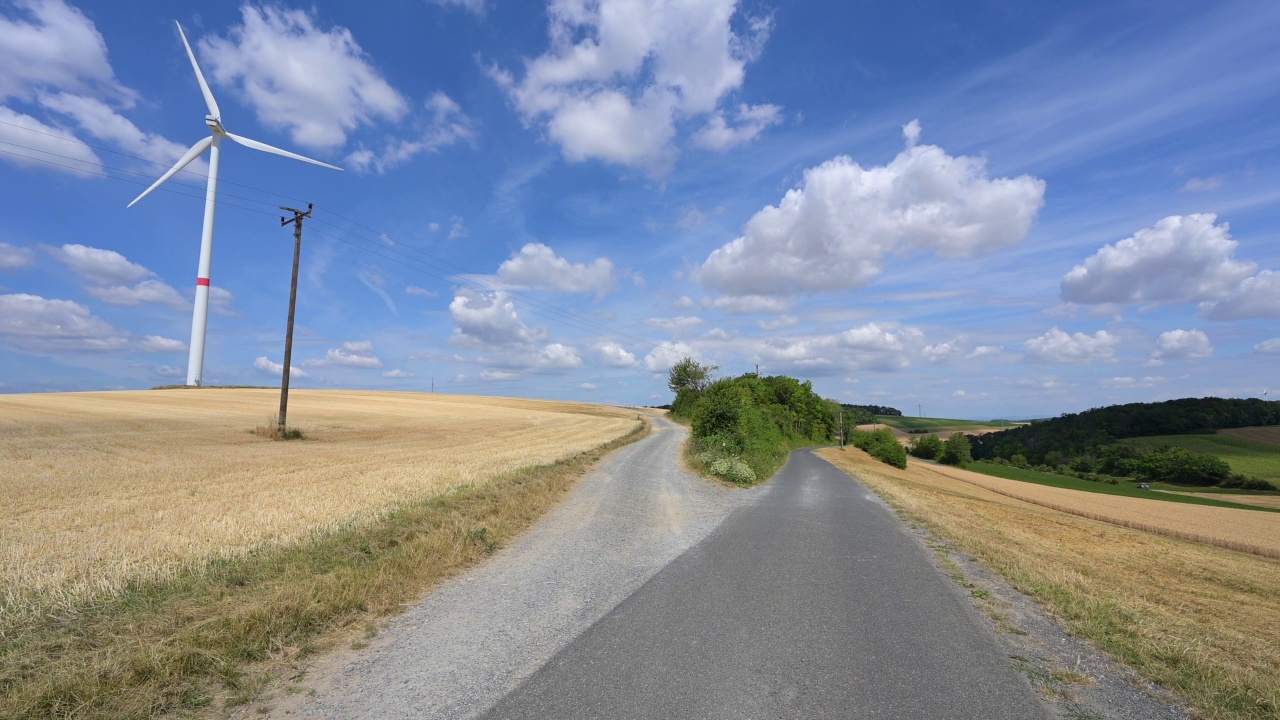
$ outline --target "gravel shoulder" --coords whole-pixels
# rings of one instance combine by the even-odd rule
[[[320,659],[300,682],[301,692],[265,700],[241,711],[243,717],[392,718],[471,718],[488,709],[683,552],[705,538],[733,510],[752,501],[763,489],[736,490],[704,481],[680,467],[680,447],[687,431],[666,419],[651,417],[652,435],[613,454],[576,486],[565,502],[542,519],[529,533],[478,567],[443,585],[391,622],[363,649],[341,651]]]

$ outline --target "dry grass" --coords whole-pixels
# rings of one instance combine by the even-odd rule
[[[1235,720],[1280,718],[1280,563],[1265,558],[1166,537],[1067,514],[1016,499],[913,465],[904,471],[891,468],[854,449],[827,449],[818,453],[860,479],[911,518],[920,521],[1040,601],[1081,637],[1087,638],[1149,678],[1176,691],[1208,717]],[[1213,511],[1212,507],[1151,503],[1170,510]],[[1228,518],[1264,514],[1241,510]]]
[[[1053,487],[995,477],[958,468],[924,463],[913,459],[910,464],[921,471],[939,474],[1010,497],[1071,514],[1177,538],[1193,540],[1280,559],[1280,514],[1189,504],[1164,502]]]
[[[0,396],[0,559],[0,628],[18,616],[49,611],[119,592],[128,582],[162,579],[214,559],[241,555],[257,546],[295,542],[313,533],[374,520],[391,508],[528,466],[551,463],[601,445],[634,429],[636,412],[578,404],[434,394],[296,390],[291,393],[289,419],[305,431],[306,440],[284,443],[263,440],[253,430],[278,406],[278,392],[268,389],[187,390]]]
[[[1219,430],[1220,434],[1275,446],[1280,446],[1280,426],[1260,426],[1258,427],[1251,427]]]

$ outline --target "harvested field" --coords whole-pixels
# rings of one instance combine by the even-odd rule
[[[1240,438],[1270,445],[1280,447],[1280,426],[1267,426],[1263,427],[1251,427],[1219,430],[1219,434]]]
[[[0,578],[6,593],[0,600],[0,619],[44,611],[114,593],[131,580],[160,579],[212,557],[236,556],[264,543],[290,543],[312,533],[372,519],[405,502],[426,498],[526,466],[550,463],[624,436],[637,426],[636,411],[579,404],[435,394],[297,390],[290,394],[290,420],[306,433],[305,441],[275,442],[252,434],[278,407],[278,391],[254,389],[181,390],[0,396],[0,496]]]
[[[952,467],[925,463],[911,458],[910,467],[921,471],[939,474],[1011,497],[1072,514],[1168,536],[1204,542],[1226,548],[1242,550],[1280,559],[1280,514],[1207,506],[1173,503],[1064,489],[1000,478]]]
[[[1202,493],[1178,491],[1160,490],[1158,492],[1213,500],[1267,508],[1280,509],[1280,495],[1208,493]]]
[[[1045,605],[1077,635],[1091,641],[1143,675],[1183,695],[1204,717],[1234,720],[1256,720],[1280,717],[1280,630],[1280,563],[1263,557],[1175,539],[1079,517],[1017,500],[914,464],[903,470],[892,468],[853,448],[823,450],[818,454],[855,476],[895,506],[909,519],[920,522]],[[1150,503],[1200,513],[1218,508]],[[1232,517],[1273,515],[1242,510]]]

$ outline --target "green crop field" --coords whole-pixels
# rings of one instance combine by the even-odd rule
[[[1271,481],[1280,481],[1280,447],[1242,438],[1221,434],[1154,436],[1130,439],[1124,442],[1143,449],[1153,449],[1167,444],[1183,447],[1193,452],[1218,456],[1228,463],[1234,472]]]
[[[889,416],[884,415],[875,417],[878,422],[904,431],[921,430],[931,433],[982,430],[992,428],[1005,428],[1014,427],[1012,423],[939,418],[924,418],[901,416]]]
[[[1137,485],[1124,482],[1116,485],[1100,482],[1094,482],[1056,474],[1024,469],[984,462],[975,462],[966,465],[965,469],[997,477],[1060,488],[1145,499],[1206,505],[1239,509],[1244,508],[1272,512],[1278,511],[1265,508],[1255,507],[1203,498],[1172,494],[1140,489]],[[1178,488],[1182,490],[1191,490],[1191,488]]]

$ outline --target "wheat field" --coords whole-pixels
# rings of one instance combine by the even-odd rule
[[[289,420],[307,435],[303,441],[277,442],[253,434],[278,408],[278,391],[261,389],[169,390],[0,396],[0,586],[0,620],[51,610],[116,592],[132,580],[162,579],[179,570],[191,570],[210,558],[234,556],[266,543],[292,543],[311,533],[372,519],[394,507],[527,466],[554,462],[625,435],[637,425],[637,411],[573,403],[416,393],[298,390],[290,393]]]
[[[1105,523],[1029,503],[912,463],[905,471],[888,466],[855,449],[823,449],[818,454],[863,482],[904,512],[1041,601],[1078,636],[1089,639],[1142,674],[1183,694],[1203,717],[1238,720],[1280,717],[1280,605],[1280,561]],[[1212,516],[1226,523],[1253,518],[1269,524],[1273,544],[1277,535],[1277,514],[1134,499],[1166,510],[1200,515],[1198,530],[1216,532],[1204,523]],[[1095,499],[1109,497],[1076,491]],[[1028,488],[1050,489],[1021,482]]]

